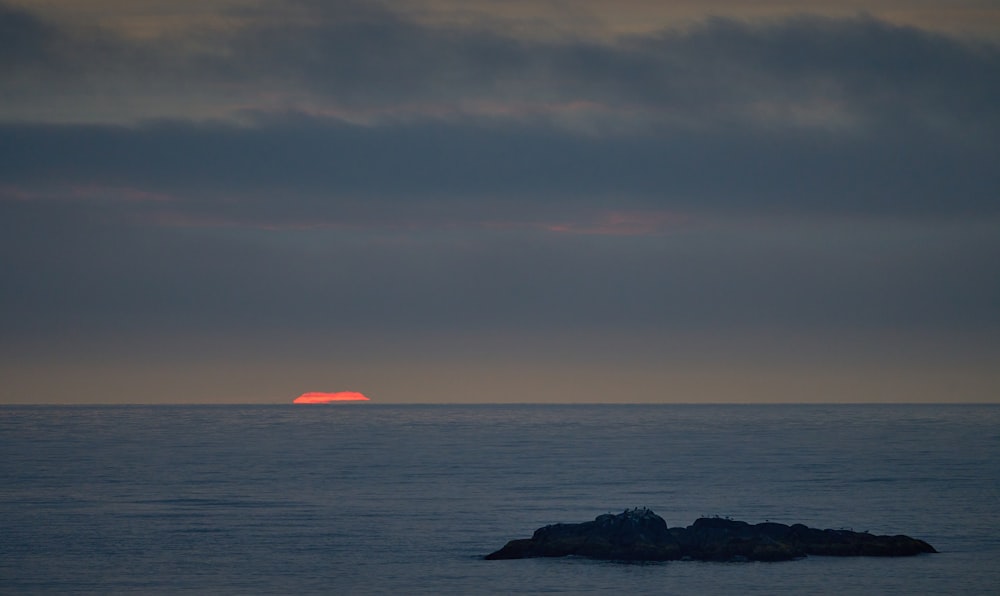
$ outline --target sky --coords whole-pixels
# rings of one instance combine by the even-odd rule
[[[360,391],[377,403],[596,403],[1000,402],[1000,7],[992,0],[747,1],[641,0],[371,0],[89,0],[0,1],[0,403],[288,403],[304,392]]]

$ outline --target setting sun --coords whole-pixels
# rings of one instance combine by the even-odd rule
[[[343,391],[339,392],[310,392],[304,393],[295,399],[292,403],[299,404],[316,404],[347,401],[370,401],[368,397],[359,392],[351,391]]]

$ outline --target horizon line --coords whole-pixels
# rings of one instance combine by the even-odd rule
[[[381,406],[708,406],[713,405],[736,406],[842,406],[894,405],[1000,405],[1000,401],[965,401],[957,402],[935,401],[816,401],[785,402],[773,401],[747,402],[728,401],[680,402],[556,402],[549,401],[533,402],[376,402],[372,400],[352,400],[323,403],[307,404],[287,402],[87,402],[78,403],[60,402],[44,402],[38,403],[20,402],[0,403],[0,407],[37,407],[60,406],[72,407],[119,406],[125,407],[138,406],[299,406],[307,405],[316,406],[358,405]]]

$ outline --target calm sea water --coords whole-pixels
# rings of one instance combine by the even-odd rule
[[[338,593],[756,593],[1000,594],[1000,406],[406,406],[343,404],[326,406],[0,407],[0,593]],[[813,557],[786,563],[702,563],[625,564],[572,559],[482,561],[481,556],[548,523],[582,521],[635,506],[650,506],[671,525],[687,525],[700,515],[722,515],[757,523],[766,520],[887,533],[905,533],[928,540],[941,554],[897,559]]]

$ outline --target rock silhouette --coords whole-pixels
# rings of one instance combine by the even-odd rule
[[[502,548],[484,557],[489,560],[546,557],[579,556],[598,559],[632,561],[700,560],[707,561],[785,561],[812,555],[843,556],[907,556],[937,552],[929,543],[904,535],[882,536],[848,530],[816,529],[800,524],[788,525],[770,522],[753,525],[746,522],[720,518],[700,518],[688,527],[669,528],[664,520],[648,508],[627,510],[620,514],[604,514],[589,522],[550,525],[537,529],[531,538],[511,540]]]

